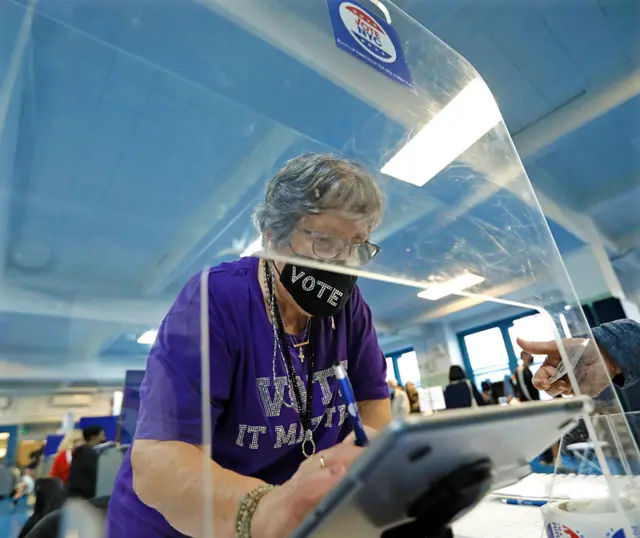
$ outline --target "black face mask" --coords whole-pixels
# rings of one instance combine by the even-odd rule
[[[300,308],[313,317],[332,317],[339,313],[347,303],[356,284],[357,277],[313,268],[301,267],[286,263],[279,275],[280,282],[290,294]]]

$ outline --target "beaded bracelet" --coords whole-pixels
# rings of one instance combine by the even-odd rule
[[[244,496],[238,506],[235,522],[235,534],[236,538],[251,538],[251,526],[252,520],[261,499],[276,486],[271,485],[263,485],[254,489]]]

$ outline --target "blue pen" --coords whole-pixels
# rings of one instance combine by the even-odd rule
[[[501,499],[503,503],[511,505],[526,506],[533,506],[540,507],[545,505],[548,501],[543,501],[520,499]]]
[[[362,447],[368,446],[369,442],[365,432],[363,426],[355,398],[354,392],[344,367],[337,361],[334,364],[334,371],[339,384],[340,390],[346,403],[347,409],[352,421],[355,434],[355,445]]]

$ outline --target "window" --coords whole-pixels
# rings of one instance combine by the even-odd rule
[[[120,416],[122,410],[123,398],[124,394],[123,391],[117,390],[119,391],[114,391],[112,399],[112,416]]]
[[[387,381],[395,379],[399,384],[404,385],[408,382],[412,382],[418,389],[421,385],[421,375],[417,355],[414,349],[405,349],[400,351],[389,354],[386,358],[387,364]]]
[[[7,454],[8,448],[8,444],[10,436],[10,434],[6,432],[0,432],[0,459],[5,458]]]
[[[468,376],[479,388],[482,381],[488,380],[492,382],[504,381],[505,376],[510,377],[517,367],[520,361],[520,354],[522,350],[517,343],[517,337],[529,340],[542,341],[553,339],[553,332],[546,319],[541,314],[531,314],[502,321],[489,326],[481,327],[458,335],[461,348]],[[544,357],[534,357],[534,362],[531,369],[534,374],[542,363]],[[551,397],[541,392],[541,399],[550,399]]]
[[[415,350],[411,350],[404,353],[397,358],[397,363],[400,376],[403,385],[411,381],[416,387],[420,387],[421,383],[421,376],[417,356]]]
[[[388,381],[396,379],[395,367],[393,358],[391,357],[386,357],[387,371],[386,380]]]
[[[486,380],[493,382],[502,381],[506,375],[511,375],[509,356],[500,328],[495,327],[489,329],[470,334],[464,337],[471,372],[467,372],[469,376],[472,372],[478,384]]]
[[[518,360],[522,351],[517,342],[518,337],[528,340],[539,341],[549,341],[554,339],[553,332],[545,320],[542,315],[538,314],[518,319],[513,321],[513,326],[508,328],[511,343]],[[534,362],[531,369],[534,374],[543,362],[544,356],[534,356]]]

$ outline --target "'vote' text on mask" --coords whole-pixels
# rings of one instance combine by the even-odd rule
[[[301,268],[292,264],[285,264],[280,274],[280,281],[301,309],[313,316],[320,317],[333,317],[344,308],[356,284],[357,277],[313,268]]]

